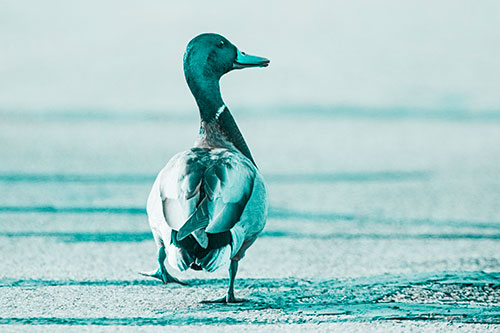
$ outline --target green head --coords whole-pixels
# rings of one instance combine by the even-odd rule
[[[220,92],[219,81],[222,76],[232,70],[253,67],[266,67],[269,63],[268,59],[260,57],[248,55],[240,51],[231,42],[221,35],[213,33],[205,33],[195,37],[189,42],[184,55],[184,71],[186,80],[199,106],[201,119],[208,122],[214,117],[218,109],[224,104]]]

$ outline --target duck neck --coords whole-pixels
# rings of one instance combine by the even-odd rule
[[[255,165],[253,158],[240,130],[237,125],[229,110],[225,105],[222,99],[219,82],[218,80],[208,81],[210,80],[191,80],[188,78],[188,84],[199,108],[201,121],[200,128],[200,137],[196,145],[211,147],[216,147],[235,148],[248,158]]]
[[[224,105],[220,91],[219,81],[215,79],[211,80],[203,79],[203,80],[187,78],[188,85],[195,99],[199,109],[201,121],[204,122],[209,122],[214,120],[218,110]]]

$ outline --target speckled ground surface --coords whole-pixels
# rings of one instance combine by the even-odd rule
[[[0,329],[4,331],[131,330],[139,326],[145,330],[198,328],[202,324],[205,330],[355,330],[359,331],[442,330],[482,331],[499,329],[500,315],[500,121],[351,118],[293,116],[288,118],[236,116],[268,184],[271,206],[268,226],[239,266],[236,294],[249,300],[239,305],[206,305],[199,301],[223,295],[227,284],[225,268],[211,275],[193,272],[178,276],[190,286],[162,285],[137,273],[155,269],[155,248],[143,208],[155,174],[176,151],[189,147],[197,130],[197,118],[159,119],[116,117],[22,117],[3,115],[0,124],[0,299]]]

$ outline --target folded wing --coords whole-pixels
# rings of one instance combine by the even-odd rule
[[[165,220],[170,227],[178,232],[177,237],[180,240],[201,229],[213,234],[230,230],[239,220],[252,191],[257,171],[251,162],[241,154],[225,149],[194,148],[188,151],[178,154],[168,163],[161,176],[160,183],[160,190]]]

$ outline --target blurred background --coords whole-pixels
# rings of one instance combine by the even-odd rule
[[[266,113],[284,107],[346,107],[381,112],[393,110],[471,113],[498,111],[500,107],[500,38],[498,26],[500,19],[500,5],[495,1],[408,1],[403,4],[399,1],[319,1],[287,3],[276,1],[256,1],[240,4],[230,1],[221,1],[216,4],[201,1],[179,4],[169,1],[149,1],[142,3],[131,1],[0,1],[0,74],[0,107],[2,111],[63,112],[140,112],[183,113],[192,112],[194,104],[183,78],[182,58],[185,47],[190,39],[202,32],[219,32],[243,50],[270,58],[273,65],[264,71],[247,71],[226,76],[222,82],[224,98],[236,110],[243,108]]]
[[[144,284],[136,272],[155,268],[156,251],[144,210],[148,193],[157,173],[175,153],[191,147],[199,127],[197,108],[184,79],[182,64],[184,49],[191,38],[203,32],[219,32],[245,52],[270,58],[270,67],[231,72],[221,80],[223,98],[236,119],[265,178],[270,198],[269,220],[261,239],[250,250],[239,272],[248,297],[297,306],[295,297],[307,290],[314,296],[304,301],[332,308],[345,301],[339,295],[320,299],[312,282],[285,296],[279,286],[294,288],[295,278],[329,280],[336,289],[336,279],[374,278],[364,284],[384,285],[389,278],[401,288],[376,297],[368,292],[359,297],[357,287],[342,289],[342,295],[353,291],[356,302],[377,303],[409,300],[426,304],[440,301],[448,305],[430,312],[454,311],[460,302],[486,305],[500,313],[500,292],[485,287],[499,282],[500,258],[500,1],[259,1],[191,1],[180,4],[169,1],[0,1],[0,250],[6,254],[0,263],[0,286],[9,286],[0,315],[9,318],[15,302],[18,316],[44,316],[47,306],[63,318],[92,313],[97,305],[105,316],[160,316],[171,308],[160,302],[138,303],[140,298],[159,292],[155,283]],[[54,297],[50,306],[42,300],[56,281],[69,281],[72,287]],[[164,289],[180,310],[193,289]],[[250,278],[276,278],[276,284],[254,295]],[[417,288],[437,279],[446,284],[446,291],[438,295]],[[37,286],[38,301],[27,300],[23,291],[14,287],[26,284]],[[95,299],[105,288],[117,288],[118,302]],[[216,281],[201,288],[216,296],[226,285]],[[423,305],[419,311],[398,313],[398,318],[431,311]],[[67,306],[68,298],[87,300],[75,307]],[[135,294],[122,287],[131,284],[140,291]],[[149,313],[153,306],[168,308],[163,312]],[[210,277],[226,278],[227,272],[222,270]],[[116,307],[124,300],[135,306]],[[204,276],[190,272],[186,279]],[[483,307],[477,312],[488,317]],[[92,285],[85,292],[80,285]]]

